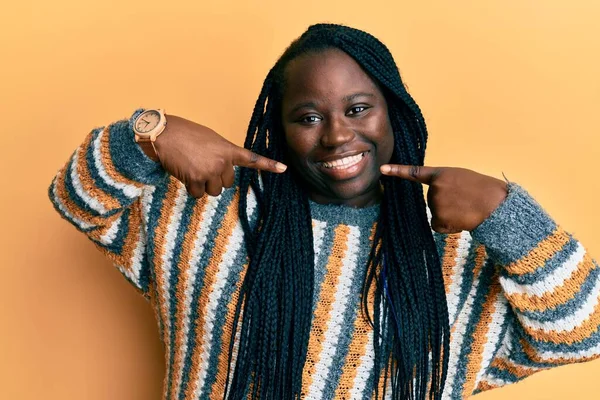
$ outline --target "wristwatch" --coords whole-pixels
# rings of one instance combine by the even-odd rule
[[[144,111],[136,117],[133,124],[133,128],[135,135],[135,141],[145,150],[149,150],[150,145],[156,157],[155,161],[158,161],[158,153],[154,145],[154,142],[161,133],[165,130],[167,122],[164,109],[149,109]]]

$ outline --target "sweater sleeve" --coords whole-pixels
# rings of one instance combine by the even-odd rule
[[[58,213],[72,225],[87,236],[115,265],[119,270],[144,296],[148,297],[150,273],[146,255],[146,220],[148,201],[154,187],[167,181],[168,176],[160,164],[150,159],[141,149],[134,140],[133,121],[144,109],[137,109],[130,118],[114,122],[107,126],[93,129],[58,172],[52,181],[48,190],[49,197]]]
[[[471,232],[473,239],[484,245],[488,256],[498,269],[498,280],[501,291],[509,305],[505,320],[506,331],[503,340],[490,364],[482,383],[475,392],[518,381],[535,372],[564,364],[588,361],[600,357],[600,270],[597,263],[580,242],[558,225],[524,189],[511,181],[508,185],[509,193],[503,203],[479,226]]]

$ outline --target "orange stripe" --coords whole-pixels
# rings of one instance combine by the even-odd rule
[[[174,212],[178,189],[178,183],[174,178],[170,178],[168,183],[167,192],[160,208],[161,213],[155,231],[155,252],[153,262],[155,270],[157,291],[157,300],[160,310],[161,319],[165,328],[163,332],[163,340],[166,347],[166,351],[170,351],[169,346],[169,332],[167,323],[169,316],[167,306],[164,301],[165,289],[165,278],[163,268],[163,256],[165,251],[166,241],[166,235],[170,221]]]
[[[378,391],[377,392],[379,396],[381,396],[384,390],[385,370],[385,368],[383,368],[380,373],[378,382],[377,387],[378,387]],[[375,391],[372,392],[371,399],[373,400],[377,400],[375,397]],[[387,396],[391,395],[388,392]],[[388,379],[390,379],[389,376]]]
[[[151,284],[148,289],[148,295],[154,316],[156,321],[160,321],[160,312],[159,308],[160,308],[159,304],[161,300],[158,296],[156,289],[156,286]],[[163,394],[164,392],[164,388],[166,388],[168,376],[168,374],[163,374]]]
[[[474,340],[471,347],[471,351],[468,357],[466,377],[465,383],[463,386],[463,397],[471,396],[474,389],[477,374],[481,368],[483,357],[484,348],[488,338],[487,337],[490,325],[492,321],[494,313],[496,309],[496,301],[498,296],[501,291],[501,287],[498,280],[498,273],[494,274],[481,313],[481,317],[476,326],[473,335]]]
[[[484,380],[482,380],[479,384],[477,388],[477,390],[481,391],[481,392],[493,389],[500,387],[499,386],[492,384]]]
[[[100,151],[100,155],[102,164],[107,174],[116,182],[134,186],[141,189],[144,185],[143,184],[130,179],[124,176],[117,172],[112,160],[110,153],[110,140],[111,130],[110,132],[111,127],[104,127],[104,131],[101,138]]]
[[[184,334],[185,302],[185,292],[189,289],[188,274],[190,267],[190,262],[194,248],[195,239],[207,204],[206,197],[203,197],[194,204],[188,228],[182,241],[182,247],[180,260],[177,268],[179,278],[176,287],[175,295],[177,299],[175,321],[175,343],[174,345],[175,351],[173,363],[173,370],[174,378],[168,392],[168,398],[173,397],[173,391],[181,384],[180,379],[179,372],[182,367],[184,355],[183,352],[183,346],[185,338]]]
[[[455,273],[456,266],[456,261],[458,253],[458,249],[459,239],[461,236],[460,232],[457,234],[451,234],[447,236],[445,243],[444,251],[442,259],[442,270],[445,287],[446,294],[448,294],[451,283],[452,285],[453,276]]]
[[[209,295],[215,282],[219,266],[222,262],[226,249],[238,218],[238,208],[239,192],[236,192],[229,206],[221,227],[219,229],[213,247],[213,253],[205,270],[204,284],[199,298],[198,309],[198,315],[196,320],[195,339],[195,343],[192,355],[192,362],[190,372],[191,381],[186,388],[185,398],[191,400],[197,387],[197,382],[195,378],[199,375],[204,332],[204,322],[206,314]]]
[[[128,230],[119,254],[113,252],[95,242],[96,247],[110,259],[115,263],[132,272],[133,260],[133,255],[140,239],[141,211],[142,206],[139,198],[130,207],[130,211],[128,221]],[[100,231],[100,230],[90,232],[90,237]]]
[[[363,312],[360,300],[359,299],[357,314],[353,328],[352,339],[349,345],[348,352],[344,360],[342,372],[334,398],[347,399],[350,395],[350,390],[354,387],[354,382],[362,357],[366,354],[367,348],[367,344],[369,337],[372,333],[372,328]],[[376,285],[374,281],[368,291],[367,305],[368,311],[372,318],[374,317],[374,298]],[[376,225],[372,228],[370,237],[371,243],[373,242]],[[380,242],[377,247],[380,247]]]
[[[515,376],[519,379],[522,379],[533,374],[542,370],[542,368],[530,368],[523,366],[517,365],[505,358],[498,357],[491,363],[491,367],[497,368],[501,370],[507,371]]]
[[[211,397],[217,399],[223,399],[226,382],[228,365],[229,347],[231,343],[231,338],[233,327],[235,309],[238,301],[241,284],[244,280],[248,265],[245,264],[236,283],[236,288],[232,295],[227,307],[227,312],[221,338],[222,348],[224,350],[219,353],[217,369],[216,379],[211,388]],[[241,326],[238,323],[238,332]],[[242,311],[243,309],[243,302],[242,304]]]
[[[372,333],[372,328],[363,312],[359,309],[358,314],[355,320],[352,336],[352,340],[349,346],[348,352],[345,358],[341,376],[336,391],[335,398],[345,399],[349,398],[350,392],[354,385],[354,381],[361,362],[361,358],[366,354],[367,348],[367,344],[369,337]],[[374,295],[375,291],[375,283],[370,287],[368,299],[369,314],[373,316]]]
[[[487,258],[487,253],[484,245],[481,245],[476,248],[475,265],[473,271],[473,279],[477,279],[485,262]]]
[[[86,156],[89,150],[89,148],[93,139],[93,130],[87,137],[78,151],[78,159],[77,172],[80,181],[83,187],[84,191],[101,203],[105,209],[110,210],[121,207],[121,203],[115,198],[111,196],[96,185],[93,178],[92,178],[89,170]]]
[[[120,212],[107,218],[100,216],[93,216],[76,205],[72,200],[66,188],[65,176],[68,172],[68,165],[65,166],[57,175],[55,183],[58,198],[59,198],[66,209],[72,216],[87,223],[98,226],[101,226],[104,230],[101,234],[97,233],[95,234],[99,239],[110,224],[120,217]]]
[[[543,240],[528,254],[514,263],[506,266],[506,270],[511,274],[521,275],[533,272],[542,267],[570,241],[570,235],[558,226],[555,231],[549,236]]]
[[[558,344],[564,343],[569,345],[587,339],[593,334],[597,332],[600,324],[600,301],[598,301],[591,315],[578,326],[569,331],[557,332],[553,330],[551,331],[547,331],[540,329],[535,329],[525,326],[524,327],[527,333],[536,340],[543,341],[547,341]]]
[[[546,292],[541,295],[521,293],[515,294],[507,294],[507,298],[513,305],[522,310],[533,311],[544,311],[548,309],[554,308],[574,298],[580,292],[582,284],[586,281],[590,274],[597,266],[587,252],[583,259],[578,265],[577,269],[573,273],[563,284],[550,292]]]
[[[316,365],[319,361],[325,334],[327,330],[327,323],[329,319],[336,289],[341,271],[343,259],[347,250],[347,240],[350,230],[348,226],[344,225],[340,225],[334,229],[334,238],[331,253],[327,265],[327,270],[324,280],[321,285],[319,300],[314,314],[308,346],[307,358],[303,369],[302,382],[302,396],[306,396],[312,381],[312,376],[315,372]]]

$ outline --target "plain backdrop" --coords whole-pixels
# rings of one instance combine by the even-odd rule
[[[598,177],[600,105],[600,4],[597,0],[373,1],[180,1],[4,1],[0,29],[1,212],[0,345],[0,399],[159,399],[164,369],[163,352],[152,310],[90,242],[56,214],[45,194],[53,176],[91,129],[129,116],[138,107],[163,107],[169,112],[207,125],[241,145],[250,114],[266,73],[288,44],[314,22],[345,23],[371,32],[388,45],[411,92],[424,112],[430,133],[426,165],[466,167],[496,177],[506,176],[524,186],[562,226],[579,238],[595,257],[600,257],[598,199],[600,184]],[[543,371],[515,385],[481,394],[477,399],[597,399],[600,361]]]

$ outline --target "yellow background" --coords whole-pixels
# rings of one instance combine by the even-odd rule
[[[389,46],[411,91],[427,117],[430,134],[427,164],[467,167],[500,178],[502,170],[508,178],[522,184],[567,230],[576,234],[596,258],[600,257],[598,199],[600,184],[598,175],[600,108],[600,4],[597,0],[371,1],[303,1],[223,2],[195,0],[170,4],[166,1],[13,1],[3,3],[0,30],[1,199],[0,358],[0,399],[159,399],[163,373],[162,350],[151,308],[89,243],[54,212],[45,192],[52,178],[90,129],[129,116],[137,106],[164,107],[167,111],[205,124],[241,144],[254,101],[267,71],[287,45],[311,23],[324,21],[345,23],[372,32]],[[541,372],[521,383],[480,395],[478,399],[598,399],[600,361]]]

